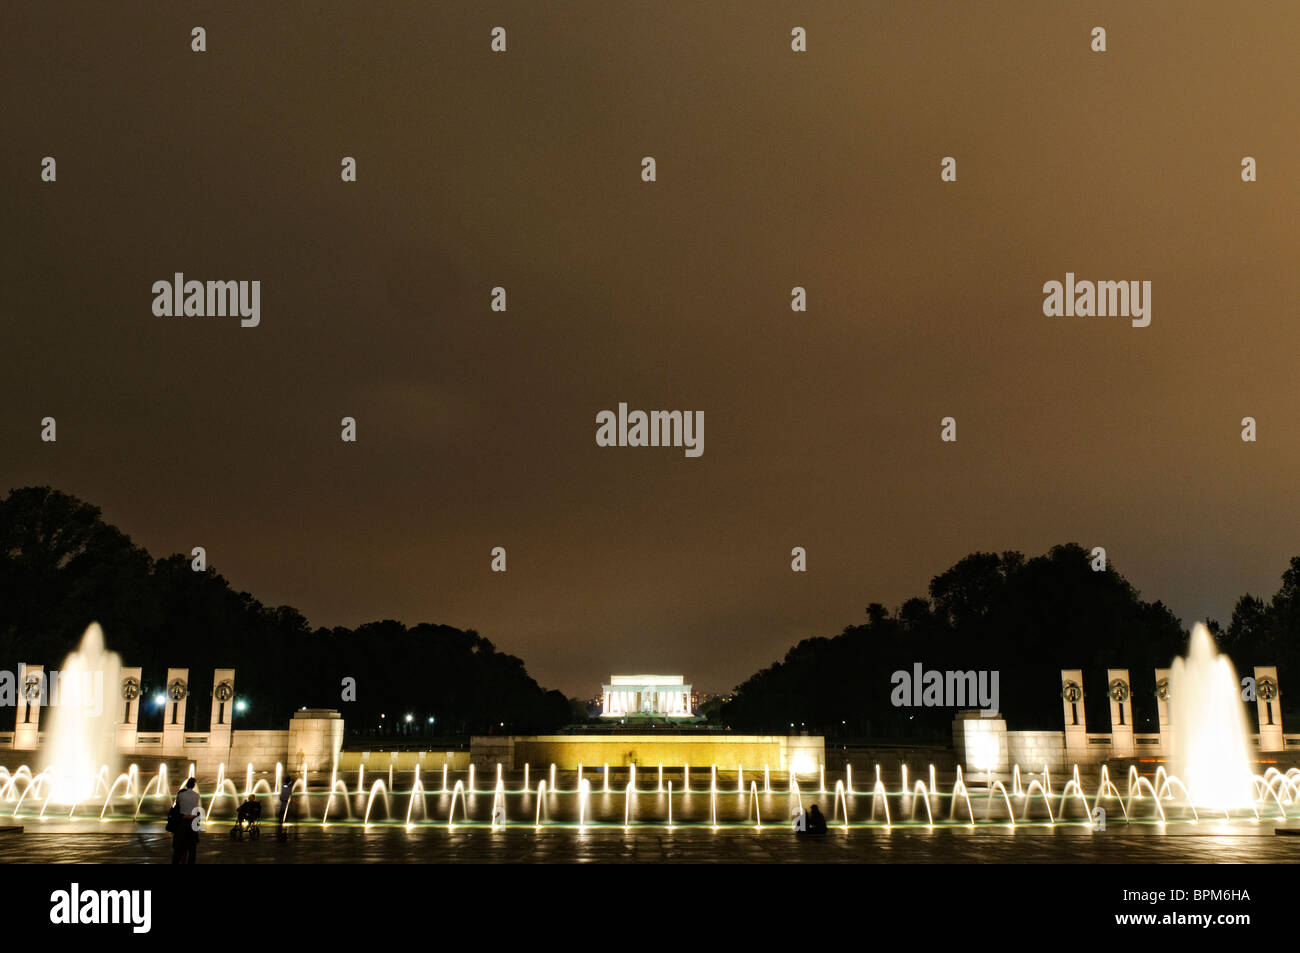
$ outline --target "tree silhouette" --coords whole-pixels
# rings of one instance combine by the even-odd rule
[[[892,674],[921,664],[925,670],[998,672],[1000,709],[1014,728],[1060,728],[1059,672],[1061,668],[1083,667],[1089,687],[1103,685],[1105,667],[1129,667],[1134,689],[1134,713],[1139,728],[1154,725],[1154,668],[1168,663],[1182,648],[1187,637],[1178,620],[1160,602],[1146,603],[1113,567],[1094,573],[1087,550],[1069,543],[1028,561],[1019,552],[970,554],[930,581],[929,598],[915,597],[905,601],[894,617],[877,602],[868,607],[866,624],[847,627],[838,637],[808,639],[792,648],[783,660],[747,679],[722,715],[734,728],[752,730],[789,730],[791,725],[850,735],[898,738],[949,738],[953,708],[894,707]],[[1105,727],[1109,718],[1104,692],[1089,690],[1085,702],[1091,724]]]
[[[211,673],[216,667],[235,667],[237,696],[249,706],[234,717],[236,728],[282,728],[297,707],[327,707],[342,710],[350,731],[392,736],[456,735],[497,730],[551,730],[569,721],[569,704],[561,692],[543,692],[516,657],[501,653],[477,633],[439,625],[406,626],[392,619],[349,628],[312,629],[302,614],[290,606],[265,607],[247,592],[237,592],[212,568],[195,573],[187,556],[176,554],[155,561],[124,534],[102,521],[100,509],[45,486],[15,489],[0,504],[0,656],[57,668],[92,620],[102,624],[108,645],[129,665],[142,666],[146,703],[141,709],[142,728],[157,727],[162,714],[146,701],[162,685],[168,665],[189,667],[193,702],[187,708],[187,728],[206,727]],[[356,701],[342,700],[344,678],[356,679]]]

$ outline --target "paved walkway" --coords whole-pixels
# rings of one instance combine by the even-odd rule
[[[1243,835],[1163,834],[1153,831],[1118,831],[1093,835],[1085,831],[1043,831],[878,830],[832,831],[820,840],[797,839],[784,829],[715,832],[707,829],[578,831],[571,829],[493,831],[483,828],[401,830],[344,828],[306,829],[284,844],[269,832],[259,841],[231,842],[223,827],[202,837],[199,852],[200,863],[569,863],[685,862],[692,863],[1279,863],[1300,861],[1300,837],[1283,837],[1264,832]],[[171,836],[158,832],[53,833],[29,830],[0,837],[0,863],[168,863],[171,849]]]

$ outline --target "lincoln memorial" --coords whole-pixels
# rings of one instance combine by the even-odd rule
[[[693,717],[691,701],[691,684],[685,684],[683,676],[642,675],[624,676],[614,675],[609,683],[603,685],[603,704],[602,717],[617,718],[648,716],[689,719]]]

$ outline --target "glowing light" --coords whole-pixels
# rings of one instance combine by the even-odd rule
[[[798,752],[791,758],[789,770],[797,774],[810,774],[817,770],[817,764],[807,752]]]
[[[1218,653],[1208,629],[1197,622],[1190,637],[1187,657],[1173,660],[1170,672],[1170,721],[1174,737],[1172,771],[1183,781],[1194,805],[1216,810],[1249,809],[1253,807],[1252,775],[1249,766],[1246,720],[1236,673],[1230,660]]]
[[[47,802],[73,805],[92,796],[96,792],[98,778],[102,773],[107,786],[107,776],[114,773],[107,765],[116,763],[118,757],[114,732],[115,702],[106,703],[106,698],[116,699],[115,687],[120,683],[120,660],[117,654],[105,650],[102,629],[93,622],[86,630],[77,649],[67,656],[58,672],[58,704],[52,707],[51,714]]]
[[[975,734],[968,738],[967,747],[972,766],[982,773],[989,774],[997,764],[999,748],[998,740],[993,734],[986,732]]]

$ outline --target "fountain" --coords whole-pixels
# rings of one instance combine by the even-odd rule
[[[494,793],[491,809],[491,830],[497,830],[505,827],[507,822],[506,811],[506,792],[504,780],[499,778]]]
[[[357,765],[355,791],[341,775],[337,754],[328,774],[313,779],[304,758],[288,795],[298,808],[296,823],[326,829],[395,827],[410,832],[436,825],[450,831],[479,827],[506,833],[527,826],[577,829],[581,831],[660,829],[690,833],[692,828],[723,832],[770,830],[782,802],[793,816],[803,813],[803,790],[831,799],[830,818],[838,837],[863,829],[897,832],[959,828],[1016,832],[1021,827],[1080,828],[1104,835],[1106,814],[1129,830],[1148,829],[1158,834],[1212,820],[1232,830],[1300,819],[1300,767],[1268,767],[1263,775],[1252,774],[1254,756],[1235,671],[1201,624],[1189,640],[1186,658],[1174,660],[1162,690],[1161,735],[1152,741],[1171,762],[1147,774],[1143,758],[1123,767],[1095,758],[1054,766],[1064,788],[1055,792],[1048,764],[1032,774],[1010,759],[997,771],[994,758],[978,750],[941,782],[933,761],[917,772],[900,759],[896,787],[888,787],[880,763],[858,762],[859,782],[854,785],[852,763],[828,766],[803,752],[774,767],[755,757],[747,779],[743,761],[735,761],[735,791],[708,759],[708,786],[697,780],[698,797],[691,797],[690,765],[659,761],[653,785],[639,788],[636,761],[630,758],[616,788],[609,763],[575,762],[576,768],[540,761],[537,776],[525,760],[520,787],[515,764],[496,762],[495,779],[479,791],[474,759],[455,767],[443,760],[441,785],[416,764],[407,787],[395,753],[387,752],[388,771],[364,754]],[[51,722],[44,770],[0,765],[0,808],[7,817],[78,824],[160,823],[171,801],[167,762],[116,774],[117,702],[111,687],[132,670],[120,671],[117,656],[105,650],[103,632],[92,624],[56,679],[50,677]],[[238,770],[214,758],[203,766],[200,795],[210,815],[239,802]],[[274,762],[274,787],[246,763],[242,794],[274,796],[296,756]],[[197,764],[186,757],[188,776],[196,776]],[[1127,772],[1124,790],[1110,777]],[[1127,708],[1121,710],[1118,725],[1130,725]]]
[[[1220,811],[1251,810],[1254,800],[1248,754],[1248,736],[1239,683],[1231,661],[1218,653],[1208,629],[1197,622],[1190,637],[1187,657],[1173,660],[1170,673],[1170,712],[1174,735],[1171,770],[1184,784],[1194,805]]]
[[[476,792],[468,786],[468,769],[448,778],[448,790],[440,795],[426,789],[419,767],[409,774],[409,786],[389,789],[385,775],[374,772],[362,792],[352,791],[334,769],[315,787],[297,778],[290,796],[304,805],[295,823],[324,829],[393,827],[410,832],[435,825],[449,831],[482,826],[500,832],[530,825],[535,831],[551,824],[580,831],[701,828],[714,831],[771,830],[760,818],[780,816],[782,804],[795,817],[805,810],[804,789],[818,790],[820,777],[802,786],[796,772],[786,772],[783,785],[772,777],[771,792],[759,785],[754,771],[739,795],[731,795],[730,785],[712,786],[695,800],[668,777],[664,792],[638,789],[630,774],[620,790],[624,797],[593,797],[596,786],[586,775],[574,786],[551,787],[545,776],[538,779],[536,792],[515,786],[504,770],[493,788]],[[1183,782],[1160,766],[1153,775],[1144,775],[1138,765],[1128,767],[1125,789],[1112,780],[1108,765],[1089,778],[1075,764],[1062,790],[1054,791],[1048,771],[1029,776],[1016,764],[1009,776],[1021,778],[1020,786],[993,778],[971,789],[959,764],[953,780],[942,785],[928,785],[909,768],[900,774],[908,786],[889,787],[877,762],[874,783],[854,794],[845,778],[829,779],[830,819],[837,832],[847,836],[860,829],[894,830],[956,828],[1015,831],[1024,826],[1089,828],[1097,834],[1096,815],[1112,811],[1116,823],[1164,830],[1175,825],[1192,826],[1204,820]],[[7,817],[104,823],[159,822],[171,801],[165,762],[147,782],[136,766],[114,779],[102,765],[87,797],[67,805],[52,801],[50,770],[34,774],[29,767],[0,768],[0,807]],[[1300,799],[1300,768],[1273,768],[1251,778],[1250,801],[1239,810],[1218,812],[1221,821],[1237,824],[1295,820]],[[215,786],[204,780],[200,792],[209,814],[226,801],[237,802],[238,788],[219,763]],[[267,779],[257,779],[252,792],[273,796]],[[123,814],[111,810],[118,800],[130,805]],[[305,809],[314,800],[320,809]]]
[[[50,691],[52,704],[49,751],[49,799],[57,804],[75,804],[92,796],[102,766],[109,766],[109,773],[114,775],[118,758],[115,740],[115,701],[105,696],[106,686],[116,686],[120,680],[120,657],[104,648],[103,632],[97,622],[85,629],[80,646],[66,657],[57,677],[57,694],[53,683]]]

